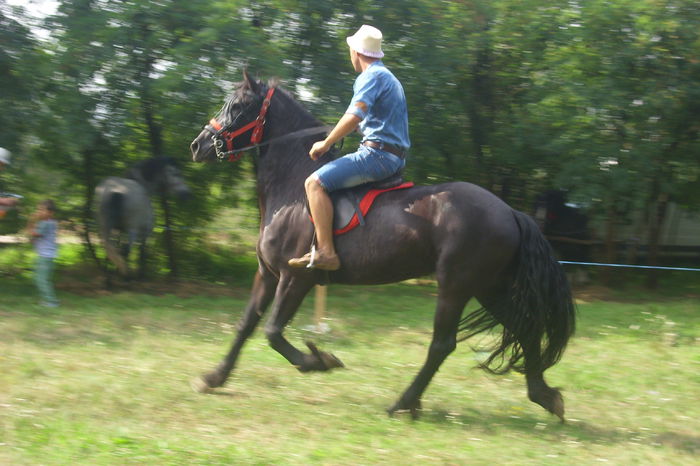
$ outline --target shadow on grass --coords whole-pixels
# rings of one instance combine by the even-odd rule
[[[463,425],[465,429],[471,430],[475,426],[479,426],[489,433],[495,435],[504,430],[513,431],[519,431],[525,434],[532,434],[550,441],[559,443],[565,441],[570,443],[579,442],[585,444],[595,443],[600,444],[643,443],[666,447],[694,454],[700,453],[700,435],[682,432],[668,432],[656,433],[635,431],[631,429],[626,430],[594,424],[584,421],[570,421],[563,423],[553,416],[548,419],[541,416],[532,416],[524,415],[514,416],[481,411],[473,409],[468,414],[457,414],[439,409],[423,411],[420,417],[416,422],[426,422],[434,424],[455,424]]]

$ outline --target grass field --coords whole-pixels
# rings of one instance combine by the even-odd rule
[[[332,332],[318,336],[303,329],[312,322],[313,298],[309,298],[286,334],[295,345],[310,338],[345,361],[347,369],[326,373],[300,374],[268,346],[261,330],[250,340],[228,385],[209,396],[192,392],[189,379],[215,366],[228,348],[248,292],[242,288],[180,286],[154,294],[130,291],[81,293],[68,286],[59,289],[63,307],[52,309],[36,307],[33,287],[25,278],[2,278],[0,288],[0,464],[324,464],[335,465],[362,464],[697,464],[700,456],[700,307],[697,293],[664,298],[629,292],[604,300],[580,293],[578,330],[561,362],[546,373],[550,385],[563,387],[568,421],[565,425],[527,399],[522,375],[491,376],[473,368],[481,355],[464,342],[450,356],[425,393],[422,418],[414,422],[405,414],[390,419],[385,412],[415,375],[425,357],[430,335],[435,289],[429,284],[358,288],[332,286],[329,290],[327,322]]]

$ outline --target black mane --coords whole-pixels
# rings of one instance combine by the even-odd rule
[[[326,136],[323,132],[302,137],[283,140],[275,144],[274,139],[302,129],[323,126],[294,96],[291,92],[279,85],[278,81],[270,81],[267,85],[259,81],[255,83],[257,90],[257,94],[251,94],[251,89],[245,82],[239,85],[225,105],[229,109],[240,112],[241,106],[247,105],[253,109],[253,113],[241,118],[246,122],[256,118],[260,103],[271,86],[276,88],[267,116],[263,139],[272,142],[261,148],[258,163],[258,183],[268,194],[277,193],[284,193],[282,197],[301,202],[305,201],[304,180],[322,165],[332,160],[335,151],[331,151],[318,161],[312,161],[308,154],[313,143],[321,140]]]

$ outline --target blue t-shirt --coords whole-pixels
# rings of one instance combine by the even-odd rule
[[[40,257],[53,258],[57,257],[57,244],[56,240],[57,226],[56,220],[50,219],[38,222],[36,229],[36,233],[39,235],[34,242],[35,248]]]
[[[357,78],[353,87],[354,94],[346,113],[354,114],[362,120],[359,126],[363,136],[363,141],[372,141],[385,143],[405,149],[410,148],[410,141],[408,133],[408,115],[405,95],[402,85],[398,80],[385,66],[381,61],[375,61],[363,72]],[[358,105],[360,101],[363,105]]]

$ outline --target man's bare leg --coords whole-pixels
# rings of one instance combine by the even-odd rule
[[[317,255],[314,261],[314,267],[324,270],[337,270],[340,266],[340,262],[335,250],[333,240],[332,226],[333,220],[333,207],[331,199],[314,174],[305,180],[305,188],[309,205],[315,228],[318,245]],[[306,267],[310,261],[310,253],[300,258],[290,260],[289,265],[295,267]]]

